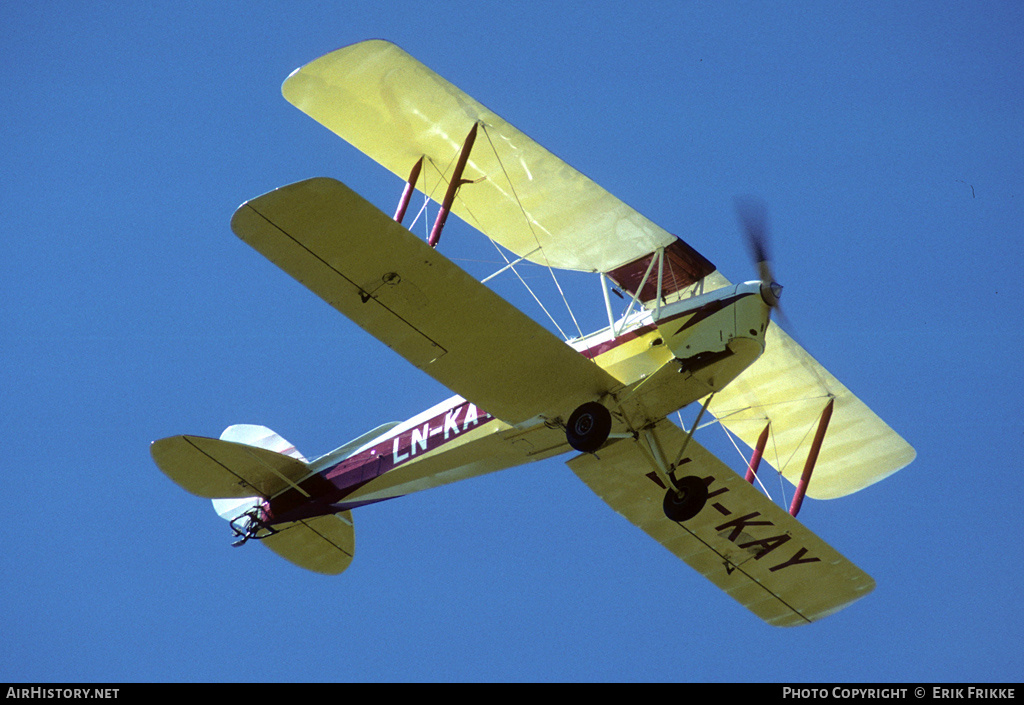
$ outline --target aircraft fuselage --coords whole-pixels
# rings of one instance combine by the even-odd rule
[[[270,524],[333,513],[569,452],[563,419],[537,418],[513,427],[457,395],[397,425],[343,456],[330,453],[310,463],[311,474],[300,485],[269,500]],[[613,414],[613,433],[634,433],[701,398],[724,387],[761,355],[771,309],[761,296],[760,282],[746,282],[635,314],[616,331],[611,327],[568,343],[620,381],[623,386],[603,402]]]

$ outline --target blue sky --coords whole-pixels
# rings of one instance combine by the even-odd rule
[[[1024,214],[1024,6],[1016,2],[915,2],[532,3],[148,3],[7,3],[1,11],[4,76],[0,157],[6,252],[0,286],[0,429],[5,436],[0,681],[373,681],[378,680],[1019,681],[1024,670],[1018,527],[1024,435],[1020,353],[1024,338],[1018,295]],[[215,436],[230,423],[267,424],[313,458],[383,422],[408,418],[446,397],[447,391],[392,354],[236,238],[227,224],[236,205],[275,187],[312,176],[338,177],[389,212],[402,183],[284,101],[279,86],[292,70],[335,48],[372,37],[389,38],[641,212],[696,247],[734,281],[753,276],[732,210],[735,195],[754,193],[769,205],[786,312],[809,351],[918,449],[918,460],[894,477],[844,500],[805,503],[800,520],[877,579],[874,594],[815,625],[785,631],[766,626],[604,505],[557,458],[356,511],[357,556],[350,570],[335,579],[302,572],[256,544],[233,550],[228,529],[207,503],[178,490],[151,462],[148,443],[179,432]],[[441,246],[470,269],[487,267],[474,230],[452,218]],[[574,305],[594,328],[603,319],[599,289],[590,277],[565,277]],[[738,467],[738,456],[710,432],[704,442]],[[541,315],[520,292],[497,284],[530,315]]]

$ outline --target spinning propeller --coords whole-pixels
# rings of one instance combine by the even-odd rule
[[[770,246],[765,205],[759,201],[749,198],[737,199],[736,208],[753,259],[756,265],[761,286],[761,295],[765,302],[769,305],[779,318],[788,322],[780,307],[779,301],[783,287],[775,279],[771,266]]]

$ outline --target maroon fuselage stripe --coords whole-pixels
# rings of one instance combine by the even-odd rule
[[[382,500],[358,501],[339,507],[345,497],[372,480],[417,457],[454,441],[464,433],[496,419],[470,402],[464,401],[410,428],[350,457],[346,458],[298,484],[309,496],[294,489],[284,492],[271,500],[272,523],[285,522],[344,510]]]

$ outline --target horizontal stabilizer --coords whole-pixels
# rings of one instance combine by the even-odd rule
[[[277,526],[278,532],[261,540],[263,544],[282,557],[300,567],[318,573],[333,575],[343,572],[351,563],[355,551],[354,530],[351,513],[346,511],[335,515],[322,516]]]
[[[875,582],[867,575],[692,439],[677,470],[679,476],[694,475],[708,482],[709,497],[706,505],[694,518],[680,523],[667,518],[662,507],[666,490],[654,469],[655,458],[675,458],[683,444],[685,433],[665,419],[653,429],[654,449],[641,448],[646,438],[620,440],[601,449],[598,455],[582,455],[569,461],[568,466],[609,505],[766,622],[776,626],[792,626],[809,623],[833,613],[871,592]]]
[[[309,474],[307,465],[298,459],[273,451],[241,443],[195,436],[180,435],[162,439],[151,443],[151,455],[160,469],[177,484],[192,494],[209,499],[258,496],[268,498],[300,481]]]

